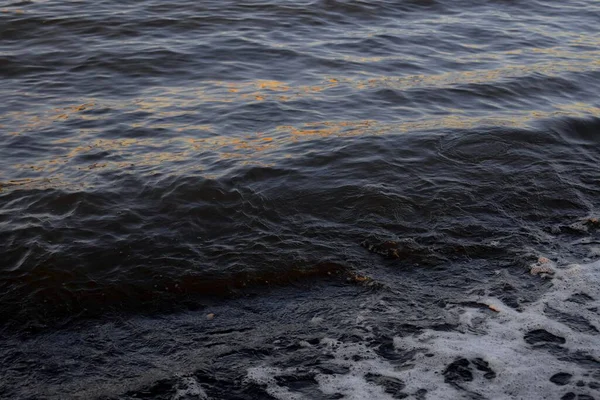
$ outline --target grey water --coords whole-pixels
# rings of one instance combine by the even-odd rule
[[[600,322],[593,273],[590,286],[573,291],[569,299],[592,317],[545,303],[548,321],[535,326],[518,325],[519,315],[528,315],[558,287],[551,275],[570,264],[592,265],[600,256],[600,6],[596,0],[541,1],[357,0],[94,1],[1,1],[0,7],[0,399],[232,399],[443,398],[529,398],[600,398],[600,355],[580,343],[599,338]],[[527,371],[518,383],[510,360],[491,354],[468,355],[475,339],[465,340],[460,350],[442,357],[430,346],[432,381],[398,374],[420,369],[419,350],[406,347],[406,339],[462,334],[496,338],[495,321],[506,316],[524,333],[516,340],[540,365],[556,359],[556,369],[539,371],[540,387],[529,393]],[[464,319],[474,313],[487,321],[487,331]],[[551,274],[532,274],[532,266],[553,265]]]

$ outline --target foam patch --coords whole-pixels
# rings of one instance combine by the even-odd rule
[[[208,400],[209,398],[207,394],[198,382],[194,377],[183,377],[178,383],[176,387],[176,391],[171,400]]]
[[[600,262],[556,268],[551,288],[536,301],[519,312],[493,297],[468,298],[463,305],[449,304],[443,311],[453,316],[459,326],[451,331],[425,330],[417,334],[393,338],[393,349],[399,357],[383,357],[373,349],[373,324],[377,319],[358,314],[355,323],[366,333],[363,341],[348,343],[329,337],[314,345],[309,345],[318,356],[337,368],[312,367],[316,389],[325,398],[364,399],[430,398],[437,399],[475,398],[486,399],[509,398],[571,398],[600,395]],[[292,375],[299,372],[293,368],[277,368],[261,366],[248,370],[248,379],[266,386],[268,393],[278,399],[301,399],[310,398],[278,382],[277,376]],[[486,304],[491,308],[470,306],[474,304]],[[390,310],[382,310],[384,317]]]

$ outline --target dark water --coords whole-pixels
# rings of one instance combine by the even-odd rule
[[[599,265],[592,263],[600,257],[600,11],[598,1],[482,1],[418,0],[396,1],[125,1],[68,2],[50,1],[3,2],[0,17],[0,397],[9,399],[128,398],[177,399],[600,398]],[[531,265],[551,266],[557,277],[548,280],[530,272]]]

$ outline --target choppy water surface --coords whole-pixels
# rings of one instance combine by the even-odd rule
[[[364,399],[513,398],[600,399],[600,263],[600,96],[600,4],[596,1],[482,1],[418,0],[396,1],[127,1],[39,1],[3,2],[0,17],[0,397],[15,399]]]

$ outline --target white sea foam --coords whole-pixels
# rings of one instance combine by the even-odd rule
[[[176,387],[176,391],[171,400],[208,400],[209,398],[207,394],[198,382],[194,377],[183,377],[180,381]]]
[[[248,370],[247,379],[257,384],[266,386],[267,393],[278,400],[300,400],[305,398],[302,395],[294,393],[287,388],[277,384],[275,377],[283,375],[284,373],[289,374],[293,374],[297,371],[294,369],[283,369],[272,367],[264,367],[253,367]]]
[[[413,354],[410,361],[397,362],[384,359],[369,347],[366,343],[346,343],[333,339],[325,339],[313,347],[315,351],[333,356],[332,363],[342,366],[345,372],[325,374],[315,368],[314,372],[319,390],[325,395],[339,394],[346,399],[392,399],[394,391],[413,397],[433,399],[453,399],[471,397],[494,399],[559,399],[568,392],[598,397],[600,354],[600,262],[590,264],[574,265],[556,269],[551,288],[535,302],[518,311],[505,305],[498,298],[484,297],[464,299],[492,306],[496,311],[482,307],[455,305],[448,306],[445,312],[454,313],[459,324],[457,329],[450,331],[425,330],[415,335],[394,338],[394,347],[398,353]],[[290,369],[282,370],[264,366],[250,369],[248,379],[267,385],[267,392],[278,399],[301,399],[305,397],[277,384],[274,376],[295,373]],[[566,341],[550,347],[524,341],[525,334],[535,330],[543,330]],[[459,359],[466,363],[471,378],[449,382],[444,372],[448,366]],[[549,379],[558,372],[573,375],[569,382],[561,387]],[[385,384],[371,378],[375,376],[402,384],[385,391]],[[364,328],[373,320],[358,314],[356,323]],[[482,365],[480,360],[487,364],[488,370],[478,370],[476,364]],[[576,362],[574,358],[587,359],[586,363]]]

